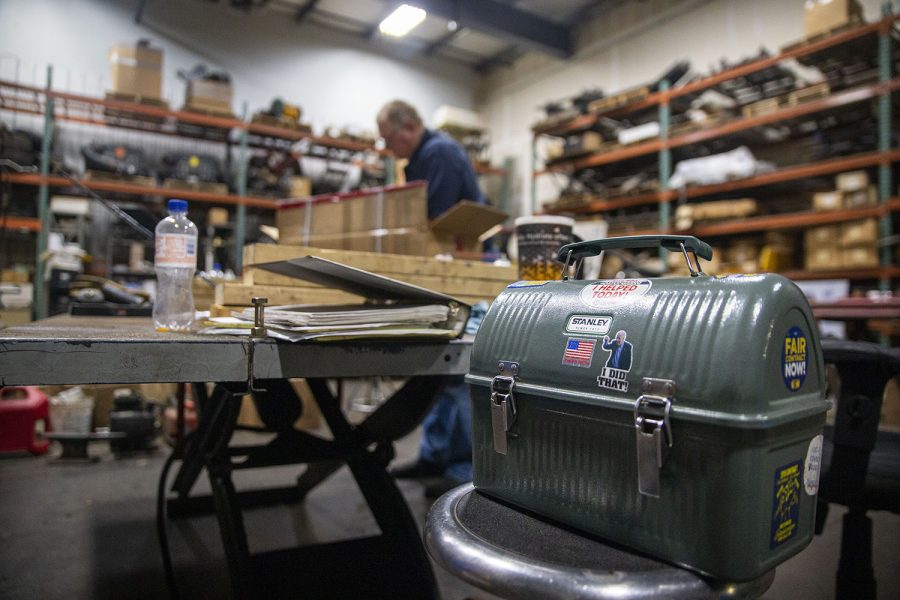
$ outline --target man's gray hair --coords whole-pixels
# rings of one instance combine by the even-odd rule
[[[398,128],[408,124],[418,125],[422,126],[422,120],[415,108],[406,102],[401,100],[394,100],[386,104],[379,112],[379,121],[385,121],[393,127]]]

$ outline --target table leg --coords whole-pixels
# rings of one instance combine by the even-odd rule
[[[335,440],[347,453],[347,463],[385,539],[397,548],[397,553],[412,571],[409,575],[415,575],[415,584],[424,596],[439,597],[436,581],[416,524],[400,491],[386,469],[391,456],[384,451],[382,443],[373,452],[366,449],[373,442],[362,427],[353,428],[347,420],[338,403],[331,393],[323,379],[309,379],[308,382],[323,415],[331,430]],[[436,388],[432,385],[430,389],[432,397]],[[378,433],[378,429],[370,428],[370,432]],[[419,387],[414,385],[410,389]]]

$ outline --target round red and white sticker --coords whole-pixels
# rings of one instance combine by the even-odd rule
[[[641,279],[619,279],[615,280],[606,280],[593,282],[585,286],[580,293],[580,298],[585,305],[594,308],[613,308],[630,304],[650,291],[652,284],[651,280]]]

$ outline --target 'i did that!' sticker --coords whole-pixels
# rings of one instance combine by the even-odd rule
[[[795,326],[790,329],[784,339],[782,350],[782,370],[783,380],[787,388],[793,392],[799,390],[805,380],[808,369],[808,341],[802,329]]]

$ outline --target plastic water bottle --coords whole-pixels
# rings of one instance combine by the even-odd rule
[[[195,309],[192,291],[192,282],[197,262],[198,231],[194,223],[187,218],[187,201],[172,198],[168,203],[169,215],[159,222],[155,230],[155,268],[157,279],[157,291],[152,313],[154,325],[157,331],[185,331],[190,329],[193,324]]]

